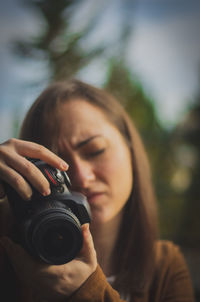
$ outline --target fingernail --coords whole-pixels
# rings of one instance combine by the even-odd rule
[[[32,194],[31,194],[27,196],[26,195],[26,200],[29,201],[31,200]]]
[[[27,201],[31,200],[32,194],[32,190],[29,191],[25,193],[27,194],[24,194],[23,199],[27,200]]]
[[[83,230],[85,233],[85,234],[89,234],[89,224],[87,223],[82,226],[84,227]]]
[[[67,170],[69,166],[66,162],[61,162],[60,165],[60,169],[63,170]]]
[[[47,196],[51,194],[51,192],[50,188],[48,189],[42,193],[43,196]]]

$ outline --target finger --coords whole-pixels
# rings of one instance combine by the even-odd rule
[[[58,156],[54,153],[48,149],[43,146],[36,143],[24,141],[20,141],[22,142],[16,146],[18,147],[16,148],[19,154],[26,157],[38,158],[44,161],[50,165],[61,170],[67,170],[68,168],[68,164]]]
[[[17,155],[15,157],[11,155],[6,161],[7,165],[13,168],[14,169],[34,186],[35,189],[45,196],[50,194],[50,185],[47,179],[43,174],[36,166],[36,165],[24,157]],[[24,188],[18,186],[18,182],[16,185],[16,180],[18,180],[18,177],[17,179],[13,179],[15,180],[14,187],[15,189],[17,184],[17,190],[21,191]]]
[[[26,200],[30,199],[32,194],[32,190],[30,186],[20,174],[13,169],[7,166],[2,166],[2,164],[0,168],[1,174],[1,179],[3,180],[14,188],[19,194],[22,198]]]

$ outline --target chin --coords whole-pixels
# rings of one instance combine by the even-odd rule
[[[92,220],[91,225],[93,222],[95,226],[98,225],[106,224],[107,223],[112,221],[117,215],[115,215],[110,213],[109,214],[107,210],[105,211],[97,209],[93,209],[92,212]]]

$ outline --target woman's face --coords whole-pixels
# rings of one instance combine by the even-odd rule
[[[120,133],[109,121],[101,110],[86,101],[77,99],[63,104],[61,110],[61,129],[58,141],[59,155],[67,161],[69,165],[68,173],[71,180],[73,189],[86,195],[91,208],[94,223],[102,223],[107,222],[120,215],[124,206],[130,195],[133,181],[131,157],[130,152],[123,138]]]

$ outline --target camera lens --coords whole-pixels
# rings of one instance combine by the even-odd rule
[[[81,227],[80,223],[77,218],[72,212],[65,209],[55,209],[55,208],[44,211],[39,215],[37,215],[37,219],[32,221],[31,229],[29,227],[29,233],[27,237],[27,245],[29,245],[29,249],[39,258],[47,263],[54,264],[63,264],[68,262],[75,258],[77,254],[81,249],[83,240],[82,235]]]
[[[71,250],[71,248],[74,244],[73,239],[74,241],[74,238],[71,232],[62,225],[63,226],[57,226],[52,229],[53,228],[48,229],[44,235],[43,238],[43,244],[45,253],[52,257],[58,258],[59,257],[63,254],[64,255],[69,254]]]

